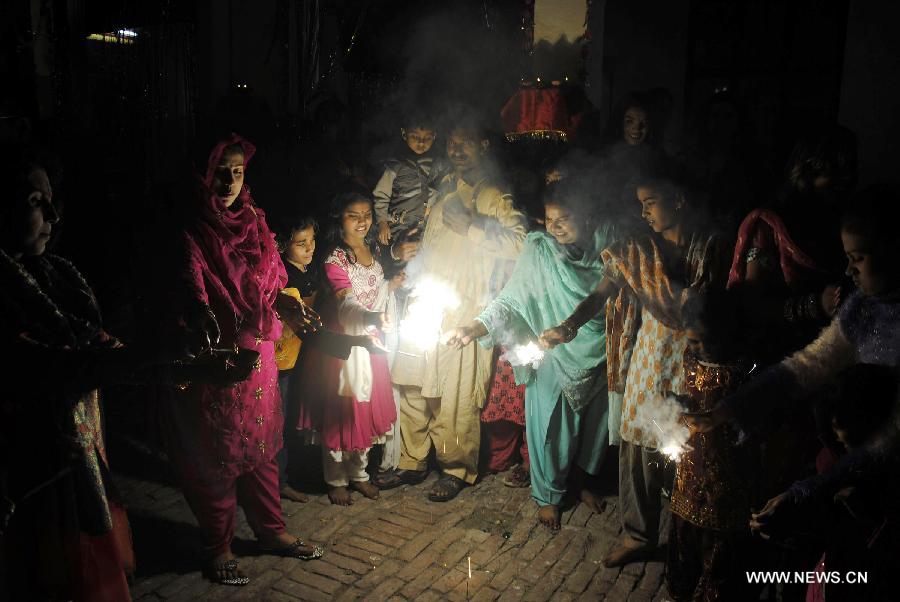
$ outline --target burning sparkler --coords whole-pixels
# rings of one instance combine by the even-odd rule
[[[429,277],[424,277],[415,286],[410,294],[411,301],[408,308],[406,317],[401,320],[400,327],[401,336],[410,341],[421,350],[432,348],[440,340],[442,323],[445,311],[457,308],[460,302],[458,295],[452,287],[436,279]]]
[[[672,425],[665,431],[655,419],[651,419],[653,423],[659,431],[662,437],[662,445],[658,450],[672,461],[678,461],[682,454],[692,449],[686,444],[690,436],[689,430],[683,425],[677,423]]]
[[[544,358],[545,351],[538,346],[533,340],[524,345],[515,345],[507,350],[505,357],[508,362],[513,366],[525,366],[530,365],[533,369],[537,369]]]

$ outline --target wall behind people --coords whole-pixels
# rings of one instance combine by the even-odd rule
[[[864,0],[851,0],[848,18],[843,78],[840,100],[839,122],[857,133],[859,144],[859,185],[896,178],[896,159],[895,144],[900,135],[900,114],[896,110],[900,103],[900,86],[897,81],[900,74],[900,39],[888,24],[900,23],[900,4],[887,2],[868,2]]]
[[[202,110],[230,123],[230,127],[258,143],[261,138],[267,137],[265,130],[274,125],[274,112],[279,110],[284,102],[281,81],[285,75],[284,54],[277,46],[278,41],[283,44],[282,25],[279,21],[278,1],[273,0],[227,2],[200,2],[197,9],[199,60],[201,79],[200,91]]]
[[[608,118],[613,104],[630,91],[664,87],[672,92],[674,103],[669,130],[672,134],[680,132],[684,113],[683,99],[684,95],[688,37],[688,22],[690,3],[684,0],[661,2],[657,0],[609,0],[592,7],[591,30],[593,42],[602,47],[602,53],[592,49],[587,58],[587,88],[590,99]]]

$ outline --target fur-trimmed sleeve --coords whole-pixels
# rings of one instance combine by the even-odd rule
[[[833,320],[831,324],[825,328],[815,340],[803,349],[795,353],[783,361],[783,365],[796,377],[799,386],[806,391],[811,391],[826,385],[831,381],[844,369],[856,363],[857,357],[855,348],[842,331],[839,320]]]

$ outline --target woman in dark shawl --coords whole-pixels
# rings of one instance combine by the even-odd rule
[[[144,363],[142,358],[105,332],[94,294],[78,270],[68,260],[45,251],[59,217],[52,200],[52,189],[45,169],[35,155],[21,149],[5,149],[0,164],[9,195],[0,208],[0,336],[6,381],[0,402],[0,600],[64,599],[114,601],[131,600],[125,574],[133,569],[133,555],[127,517],[121,505],[115,504],[102,429],[99,386],[117,381]]]

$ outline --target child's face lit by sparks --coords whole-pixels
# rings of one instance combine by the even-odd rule
[[[286,254],[286,258],[293,263],[307,267],[312,261],[316,246],[315,233],[314,228],[308,227],[294,232],[287,246]]]
[[[545,225],[548,233],[555,238],[559,244],[573,244],[579,241],[581,235],[579,223],[568,209],[556,204],[549,203],[545,205]]]
[[[879,253],[873,251],[874,245],[869,241],[858,235],[843,231],[841,234],[843,246],[847,259],[846,275],[851,277],[854,283],[864,295],[872,296],[880,295],[895,290],[898,286],[897,270],[892,264],[894,258],[884,261]]]
[[[401,130],[401,136],[411,150],[418,155],[424,154],[430,150],[436,138],[436,134],[433,130],[419,127],[408,130]]]
[[[634,107],[630,107],[624,112],[623,123],[623,137],[625,142],[630,145],[636,146],[646,142],[650,129],[649,117],[644,109]]]
[[[681,208],[678,200],[668,198],[659,191],[651,187],[638,186],[635,191],[642,208],[641,216],[655,232],[660,233],[678,226],[679,221],[678,212]]]
[[[214,171],[212,184],[213,192],[223,200],[225,206],[229,207],[237,198],[243,186],[245,169],[244,162],[244,156],[242,152],[229,152],[223,154]]]
[[[697,327],[691,327],[686,329],[685,334],[688,351],[696,358],[705,361],[709,361],[710,360],[703,344],[703,333]]]
[[[342,231],[343,237],[346,242],[362,242],[370,229],[373,221],[372,206],[371,202],[362,199],[349,204],[342,213],[341,218]]]

